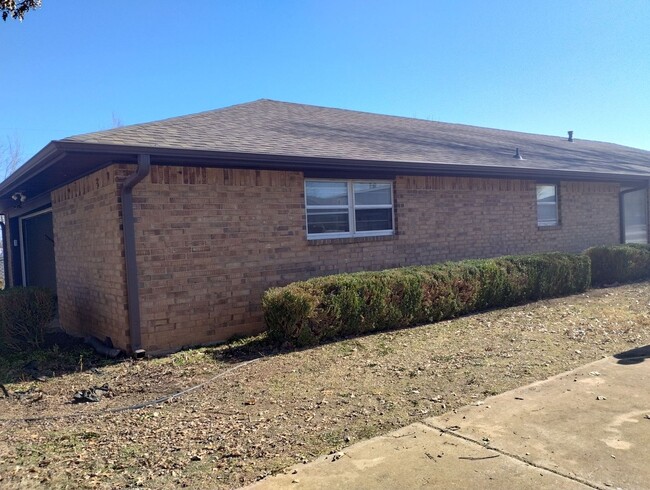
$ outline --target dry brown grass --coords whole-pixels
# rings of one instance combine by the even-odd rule
[[[303,460],[309,460],[351,443],[558,373],[600,358],[650,343],[650,283],[646,282],[470,316],[431,325],[356,338],[295,352],[275,352],[253,340],[223,347],[182,352],[166,358],[139,362],[125,361],[94,372],[86,370],[49,379],[35,385],[40,398],[0,399],[0,488],[29,488],[41,484],[51,488],[119,488],[140,486],[147,488],[232,488],[248,483]],[[158,406],[118,413],[99,413],[101,409],[117,407],[149,399],[204,381],[254,355],[260,348],[264,358],[230,372],[197,391]],[[92,405],[70,405],[68,401],[77,389],[108,382],[115,396]],[[69,414],[68,418],[26,421],[22,418]],[[6,385],[12,391],[29,388],[25,383]]]

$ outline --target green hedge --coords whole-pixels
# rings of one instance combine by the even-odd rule
[[[582,255],[552,253],[523,256],[512,256],[490,259],[443,263],[435,265],[320,277],[268,290],[263,297],[264,314],[270,337],[279,341],[288,341],[299,346],[316,344],[324,340],[349,335],[432,322],[490,308],[508,306],[528,301],[571,294],[586,290],[590,283],[589,257]]]
[[[0,352],[16,351],[28,348],[38,348],[43,345],[46,328],[54,318],[56,310],[56,299],[54,294],[48,289],[32,287],[18,287],[0,291]]]
[[[601,286],[606,284],[623,283],[632,282],[645,279],[650,278],[650,245],[632,244],[625,245],[605,246],[599,246],[590,248],[584,252],[591,258],[592,278],[592,284],[595,286]]]

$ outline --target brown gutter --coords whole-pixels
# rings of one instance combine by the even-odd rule
[[[388,173],[404,175],[433,175],[463,177],[508,178],[535,180],[549,178],[565,180],[577,180],[631,182],[648,179],[650,175],[650,156],[647,161],[636,158],[634,163],[626,164],[630,168],[601,171],[592,169],[580,170],[569,161],[566,168],[556,169],[545,168],[540,164],[536,166],[531,159],[527,167],[513,167],[507,164],[482,165],[428,161],[389,161],[283,155],[226,152],[222,151],[92,143],[61,140],[51,142],[0,185],[0,211],[12,206],[7,197],[16,189],[22,187],[37,175],[56,166],[58,174],[69,177],[56,182],[59,187],[118,160],[124,163],[135,163],[135,155],[147,154],[156,165],[175,165],[182,164],[210,167],[241,168],[260,170],[278,170],[325,173],[329,175],[339,172],[358,172],[366,176],[370,172],[381,174]],[[95,162],[67,174],[65,159],[82,155],[95,155]],[[507,156],[508,163],[513,160]]]
[[[6,229],[6,224],[4,221],[0,221],[0,228],[2,236],[2,243],[3,259],[2,257],[3,264],[2,285],[0,289],[4,289],[8,288],[7,276],[8,272],[8,261]],[[7,219],[6,216],[5,214],[5,219]]]
[[[311,157],[287,155],[229,152],[214,150],[189,149],[96,143],[87,143],[59,140],[54,142],[60,151],[72,153],[106,153],[107,161],[118,158],[122,161],[131,154],[148,153],[157,165],[178,165],[180,161],[185,164],[210,167],[247,168],[263,170],[312,171],[390,172],[402,175],[444,175],[466,177],[536,179],[543,178],[555,178],[563,180],[635,181],[648,179],[650,168],[639,170],[627,170],[623,172],[602,172],[590,170],[560,169],[552,169],[530,166],[489,165],[427,161],[399,161],[365,160],[330,157]],[[510,162],[512,158],[508,156],[503,160]],[[529,164],[533,164],[534,160],[529,158]],[[650,163],[650,158],[643,165]],[[642,164],[632,163],[637,166]]]
[[[140,301],[138,287],[138,273],[137,266],[132,192],[134,187],[150,174],[150,154],[139,154],[137,171],[126,179],[121,190],[121,195],[126,276],[127,301],[131,352],[142,355],[141,332]]]

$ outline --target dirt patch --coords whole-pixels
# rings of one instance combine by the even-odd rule
[[[650,282],[589,292],[585,294],[470,316],[426,326],[350,339],[308,350],[278,353],[256,339],[229,346],[181,352],[165,358],[85,368],[41,381],[27,379],[5,385],[11,393],[32,389],[30,396],[3,398],[0,392],[0,488],[27,488],[43,484],[51,488],[234,488],[358,441],[558,373],[596,359],[650,344]],[[163,396],[208,381],[205,386],[188,394],[148,408],[118,412],[105,412]],[[97,403],[71,404],[75,391],[108,384],[112,392]],[[239,365],[259,356],[255,362]]]

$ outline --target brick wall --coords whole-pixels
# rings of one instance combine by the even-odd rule
[[[556,250],[577,252],[591,245],[619,243],[618,185],[606,183],[562,183],[560,187],[560,226],[552,229],[537,229],[535,183],[530,181],[436,177],[398,177],[395,182],[396,236],[364,239],[306,241],[303,177],[299,172],[282,172],[153,166],[150,176],[135,188],[134,197],[141,303],[143,344],[149,351],[164,350],[185,345],[223,340],[233,335],[257,332],[263,328],[260,298],[266,288],[317,275],[435,262],[443,260]]]
[[[597,244],[614,244],[619,242],[618,184],[578,182],[562,182],[559,188],[560,226],[538,228],[536,212],[536,183],[532,181],[433,177],[399,177],[397,181],[396,210],[399,220],[400,248],[403,255],[409,258],[409,263],[424,263],[445,260],[550,251],[578,252]]]
[[[118,183],[130,169],[113,165],[51,192],[55,244],[57,287],[61,326],[70,332],[82,335],[92,334],[102,340],[109,336],[117,346],[124,348],[128,347],[128,325],[126,305],[125,274],[122,232],[120,226],[121,213]]]

